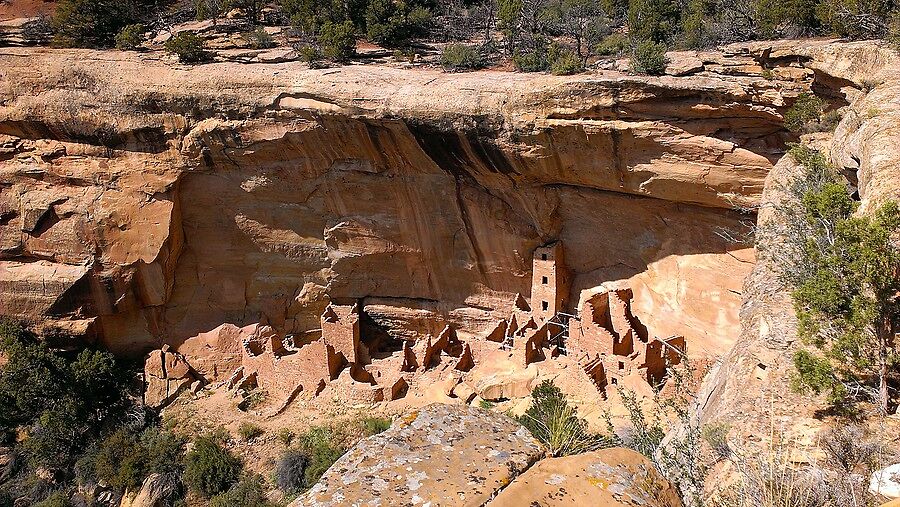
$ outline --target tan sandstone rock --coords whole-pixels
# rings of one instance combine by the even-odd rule
[[[545,451],[526,429],[505,416],[472,407],[434,404],[400,417],[387,431],[362,441],[336,462],[311,490],[292,503],[290,507],[335,506],[417,505],[446,506],[481,506],[510,481],[542,456]]]
[[[135,494],[126,493],[123,497],[119,507],[164,507],[170,503],[172,498],[178,493],[178,490],[181,486],[177,479],[154,473],[148,476],[144,481],[140,490]]]
[[[145,358],[144,375],[145,384],[144,397],[144,403],[151,408],[160,408],[170,403],[182,392],[190,387],[197,380],[190,366],[181,354],[171,351],[167,345],[162,349],[153,351]]]
[[[512,507],[527,506],[536,507],[581,506],[592,505],[608,507],[644,506],[649,507],[681,507],[682,503],[676,489],[655,468],[654,464],[635,451],[621,448],[611,448],[572,456],[543,460],[518,477],[494,499],[488,503],[487,507]]]
[[[749,55],[685,55],[687,73],[701,60],[705,70],[689,76],[634,77],[612,71],[564,77],[492,72],[459,74],[369,66],[311,69],[298,62],[259,64],[219,63],[188,68],[137,53],[5,47],[0,56],[6,86],[0,90],[0,131],[3,156],[0,167],[0,289],[3,316],[83,321],[113,351],[138,356],[164,342],[179,350],[184,341],[224,326],[269,325],[281,334],[303,337],[315,332],[320,314],[330,299],[357,298],[372,312],[363,324],[400,338],[437,332],[450,323],[464,335],[479,334],[504,317],[516,294],[529,294],[530,251],[554,238],[567,244],[573,293],[615,279],[635,288],[635,307],[654,328],[689,337],[713,355],[728,349],[737,326],[740,282],[753,261],[749,245],[727,242],[714,232],[741,230],[741,217],[728,210],[757,202],[765,174],[785,148],[781,112],[809,81],[772,82],[752,73],[716,72],[754,63]]]

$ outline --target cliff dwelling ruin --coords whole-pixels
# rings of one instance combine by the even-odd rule
[[[666,378],[668,367],[679,364],[687,348],[684,336],[655,337],[631,310],[632,289],[596,287],[580,291],[580,305],[570,304],[571,275],[565,263],[565,250],[560,240],[534,249],[532,260],[532,283],[530,301],[518,294],[507,317],[500,320],[486,333],[464,339],[448,324],[437,335],[426,334],[410,339],[399,337],[367,337],[360,326],[366,310],[361,301],[331,301],[320,317],[320,328],[303,336],[278,334],[273,327],[262,323],[239,328],[227,324],[188,340],[183,346],[188,350],[204,350],[199,363],[189,365],[189,359],[167,346],[151,353],[146,360],[147,403],[152,406],[163,406],[184,389],[197,389],[205,382],[217,382],[242,394],[257,387],[268,391],[278,402],[277,413],[285,409],[298,395],[310,399],[323,395],[346,404],[370,404],[401,399],[411,392],[421,394],[436,385],[445,386],[446,394],[468,403],[478,395],[485,399],[504,399],[504,389],[479,389],[478,370],[490,370],[499,359],[524,369],[535,363],[565,360],[578,365],[577,373],[590,381],[604,400],[608,390],[623,386],[660,387]]]

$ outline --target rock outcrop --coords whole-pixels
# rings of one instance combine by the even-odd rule
[[[291,507],[406,505],[457,506],[482,506],[496,493],[544,455],[544,449],[525,428],[507,417],[481,409],[454,405],[434,404],[401,417],[387,431],[361,441],[330,468],[315,486],[293,503]]]
[[[757,242],[761,253],[759,261],[745,283],[741,313],[743,329],[737,344],[708,375],[699,394],[698,418],[701,424],[724,424],[732,429],[731,439],[746,446],[745,452],[764,451],[773,444],[768,436],[772,428],[779,428],[779,439],[811,448],[825,421],[816,410],[826,405],[823,399],[811,403],[809,396],[796,393],[790,388],[790,379],[794,370],[792,357],[798,346],[797,324],[789,289],[779,282],[780,260],[786,258],[778,224],[786,220],[775,204],[791,198],[784,190],[787,184],[799,171],[795,161],[785,156],[767,177],[758,219]],[[845,97],[849,104],[834,134],[819,135],[809,141],[827,154],[847,179],[848,185],[857,187],[861,213],[866,213],[888,198],[900,202],[900,153],[896,141],[900,133],[900,85],[895,78],[900,66],[900,59],[890,50],[866,43],[855,43],[820,47],[809,52],[810,66],[832,93]],[[707,481],[714,485],[722,477],[714,472]],[[798,449],[798,461],[813,459]]]
[[[165,507],[173,502],[172,498],[177,496],[181,491],[182,486],[177,478],[154,473],[148,476],[144,481],[137,493],[133,495],[126,492],[118,507]]]
[[[198,381],[191,367],[180,353],[171,351],[168,344],[161,349],[152,351],[145,360],[144,373],[145,388],[144,393],[144,403],[151,408],[158,408],[166,405],[176,398],[181,392],[189,388],[193,383]]]
[[[622,448],[611,448],[567,457],[543,460],[518,477],[494,499],[488,503],[486,507],[517,507],[521,506],[548,507],[580,505],[594,505],[608,507],[644,506],[649,507],[681,507],[682,503],[677,490],[655,469],[655,465],[637,452]]]
[[[783,130],[781,113],[816,77],[799,59],[770,60],[777,79],[765,79],[757,57],[739,52],[698,54],[703,66],[680,77],[634,77],[612,71],[569,77],[488,72],[465,74],[366,66],[311,70],[299,63],[248,64],[220,63],[187,68],[135,53],[6,48],[0,51],[4,87],[0,90],[0,314],[23,318],[45,318],[95,336],[116,352],[138,355],[167,343],[177,351],[184,341],[222,326],[270,325],[280,336],[302,337],[315,330],[329,300],[360,299],[367,310],[361,326],[394,336],[436,334],[449,323],[464,336],[484,332],[512,308],[516,293],[528,294],[532,250],[557,238],[568,245],[572,301],[582,289],[617,280],[634,287],[634,306],[660,334],[685,336],[700,351],[716,356],[729,348],[735,334],[741,280],[754,262],[750,245],[725,239],[738,237],[747,216],[737,211],[758,201],[764,177],[790,137]]]

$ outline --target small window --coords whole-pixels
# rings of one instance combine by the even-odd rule
[[[542,301],[542,309],[543,311],[547,311],[549,308],[549,303],[546,301]]]
[[[624,362],[620,361],[619,360],[618,365],[619,370],[623,370],[624,368]]]
[[[544,261],[546,261],[548,258],[546,253],[542,253],[544,254],[541,254],[541,259]]]
[[[549,281],[547,276],[543,276],[542,279],[542,284],[547,285]]]
[[[617,378],[613,377],[611,379],[611,384],[613,385],[617,385]]]

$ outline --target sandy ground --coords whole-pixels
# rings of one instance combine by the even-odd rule
[[[13,19],[36,17],[42,15],[48,15],[54,11],[56,5],[56,1],[40,0],[0,0],[0,21],[5,21]]]

